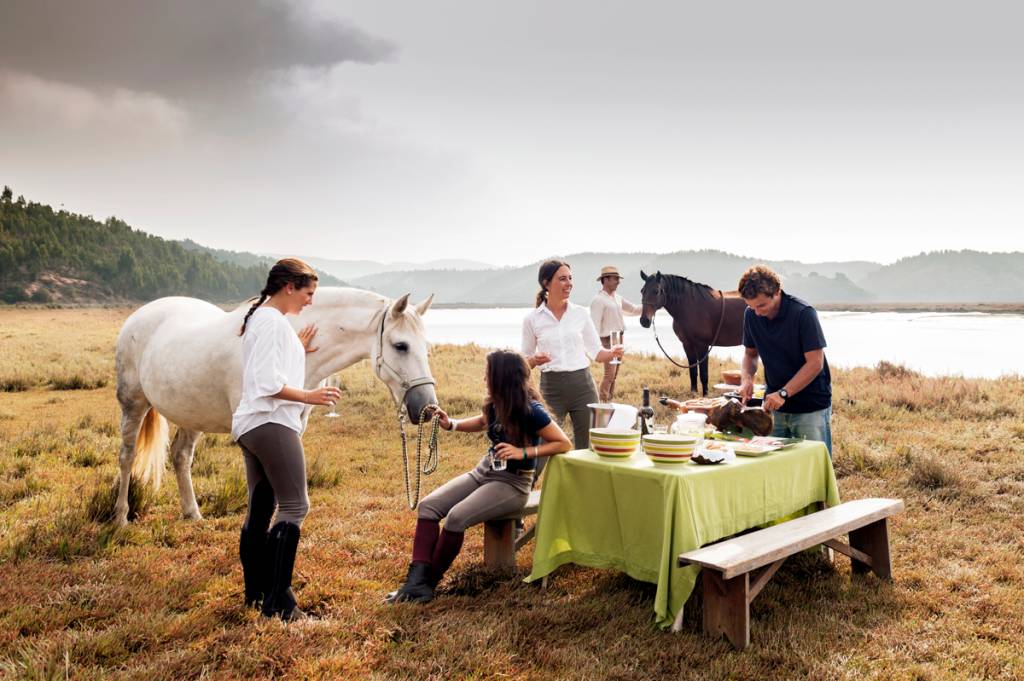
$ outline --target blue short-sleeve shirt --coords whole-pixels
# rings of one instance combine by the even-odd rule
[[[745,347],[756,349],[764,366],[767,393],[779,391],[806,363],[805,352],[826,348],[826,341],[815,309],[805,302],[783,291],[779,312],[774,319],[758,316],[750,307],[745,310],[743,341]],[[786,413],[806,413],[821,410],[831,406],[831,379],[828,363],[826,358],[822,370],[804,389],[787,399],[780,411]]]
[[[530,411],[524,415],[523,427],[527,441],[525,446],[531,446],[541,444],[539,433],[551,422],[551,418],[542,404],[537,401],[530,401]],[[494,413],[492,406],[488,418],[487,434],[492,446],[503,442],[511,443],[506,436],[503,426]],[[507,461],[507,470],[513,471],[520,470],[532,470],[536,468],[537,458],[529,458],[525,460],[511,459]]]

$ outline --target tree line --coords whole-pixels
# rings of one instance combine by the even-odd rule
[[[148,234],[112,217],[103,222],[64,210],[54,211],[50,206],[26,201],[21,195],[15,200],[12,189],[5,186],[0,197],[0,300],[9,303],[28,301],[49,303],[57,293],[54,287],[41,284],[41,277],[56,275],[85,282],[89,291],[86,297],[98,299],[143,301],[169,295],[185,295],[221,302],[241,300],[257,294],[265,283],[270,260],[247,266],[219,261],[207,252],[183,248],[179,243]],[[321,277],[322,283],[341,283],[331,277]]]

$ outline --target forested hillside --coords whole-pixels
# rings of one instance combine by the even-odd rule
[[[222,261],[206,250],[189,250],[177,242],[163,239],[133,228],[115,217],[100,222],[92,218],[13,197],[11,189],[5,186],[0,199],[0,301],[10,303],[27,301],[36,302],[85,303],[126,301],[137,302],[169,295],[187,295],[218,302],[238,301],[256,294],[264,284],[269,260],[245,266]],[[320,277],[323,283],[338,285],[339,281],[328,275]]]

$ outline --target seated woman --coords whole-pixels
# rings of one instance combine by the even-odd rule
[[[419,505],[412,557],[405,583],[385,598],[389,602],[408,601],[425,602],[432,600],[435,588],[460,551],[466,529],[480,523],[517,512],[525,506],[531,489],[538,458],[569,451],[573,445],[560,427],[548,415],[530,378],[530,368],[523,356],[515,352],[498,350],[487,355],[485,375],[488,396],[479,415],[462,420],[452,419],[442,410],[438,410],[440,426],[451,431],[479,432],[486,429],[492,447],[474,469],[451,480],[423,499]],[[444,529],[440,530],[440,519],[445,519]]]

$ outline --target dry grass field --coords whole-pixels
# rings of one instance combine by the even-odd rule
[[[908,509],[891,524],[895,582],[850,577],[849,563],[841,558],[834,568],[807,554],[789,560],[752,606],[752,646],[741,654],[700,634],[699,603],[689,602],[681,635],[658,630],[652,624],[653,587],[609,571],[567,567],[557,572],[547,590],[521,583],[533,547],[520,552],[518,572],[498,575],[482,569],[481,531],[475,528],[436,601],[427,605],[383,606],[380,598],[404,576],[415,518],[404,506],[398,439],[388,395],[364,363],[345,372],[340,419],[326,419],[318,408],[305,438],[312,502],[297,562],[298,599],[319,621],[286,626],[243,609],[236,546],[245,503],[242,459],[225,434],[203,438],[192,470],[204,521],[181,521],[173,475],[158,492],[138,494],[139,517],[124,530],[106,525],[118,446],[112,346],[125,310],[0,310],[0,678],[57,679],[344,678],[685,679],[1024,679],[1024,382],[923,378],[895,366],[835,372],[835,464],[842,497],[902,496]],[[431,357],[441,402],[455,415],[467,414],[480,404],[485,349],[439,345]],[[647,382],[656,394],[682,395],[687,379],[660,359],[628,356],[620,381],[620,395],[631,400]],[[442,434],[442,467],[425,482],[428,490],[475,463],[482,447],[479,436]]]

